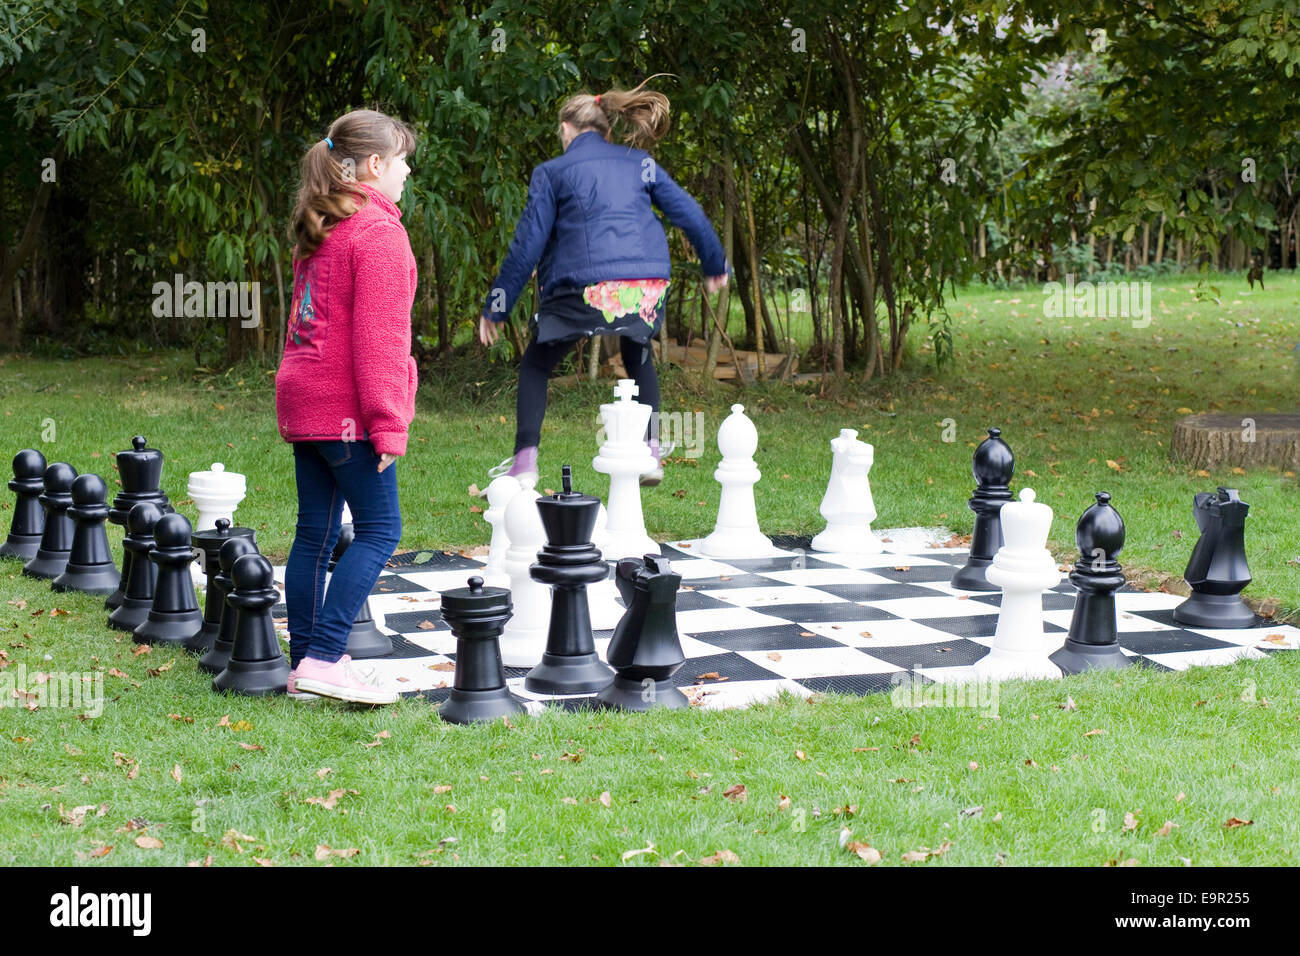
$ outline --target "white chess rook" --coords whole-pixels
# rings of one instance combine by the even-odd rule
[[[505,555],[510,543],[505,526],[505,515],[508,504],[520,491],[522,487],[516,476],[503,475],[494,479],[485,490],[489,506],[484,513],[484,518],[492,528],[489,550],[482,576],[486,585],[504,587],[510,586],[504,567]]]
[[[768,538],[762,534],[757,521],[753,487],[762,476],[753,457],[758,441],[756,428],[745,414],[743,404],[733,404],[729,415],[718,429],[717,442],[722,458],[713,476],[721,485],[719,511],[714,531],[700,543],[699,552],[709,557],[728,558],[762,557],[778,553]]]
[[[1005,504],[1000,512],[1004,541],[987,570],[988,581],[1001,588],[1002,595],[992,651],[974,665],[975,674],[982,679],[1050,678],[1061,676],[1061,671],[1048,657],[1062,645],[1064,634],[1053,639],[1044,634],[1043,624],[1042,593],[1060,582],[1061,575],[1051,554],[1045,547],[1053,516],[1050,506],[1036,502],[1034,489],[1026,488],[1020,492],[1020,501]]]
[[[539,663],[546,648],[551,606],[551,588],[532,579],[529,570],[546,541],[545,532],[536,503],[540,496],[534,489],[534,479],[531,474],[520,478],[521,489],[506,506],[504,522],[509,543],[503,562],[503,570],[508,575],[513,607],[500,639],[500,645],[503,664],[509,667],[532,667]]]
[[[616,401],[599,406],[606,438],[592,464],[596,471],[610,476],[610,488],[603,543],[596,543],[606,560],[615,560],[625,557],[639,557],[646,553],[659,553],[659,546],[648,534],[645,528],[640,492],[640,476],[653,470],[657,464],[644,437],[652,411],[651,406],[634,401],[638,388],[632,379],[620,379],[615,388]]]
[[[811,549],[824,552],[877,553],[883,551],[883,546],[869,527],[877,516],[868,478],[874,457],[873,445],[858,440],[856,429],[842,429],[838,437],[829,441],[833,454],[831,474],[827,489],[820,506],[820,512],[827,521],[827,527],[811,540]]]

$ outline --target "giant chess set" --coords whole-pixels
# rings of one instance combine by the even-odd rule
[[[1300,629],[1260,619],[1240,597],[1251,578],[1244,545],[1248,506],[1230,487],[1196,494],[1192,510],[1201,533],[1186,569],[1189,597],[1132,588],[1117,558],[1125,542],[1125,524],[1109,494],[1100,490],[1076,521],[1077,562],[1062,569],[1046,547],[1056,516],[1028,487],[1013,496],[1014,455],[998,429],[991,427],[972,460],[974,529],[968,549],[920,528],[877,532],[869,479],[875,450],[847,428],[830,440],[831,472],[820,510],[827,527],[809,540],[763,534],[755,509],[757,430],[738,403],[717,430],[719,505],[714,531],[702,539],[657,543],[646,533],[638,479],[656,466],[644,437],[651,409],[635,401],[635,383],[623,379],[601,412],[606,434],[592,467],[610,478],[608,505],[576,489],[573,470],[563,466],[560,493],[539,494],[536,474],[497,477],[485,491],[492,537],[483,561],[448,551],[403,552],[392,558],[356,619],[346,650],[406,695],[428,698],[451,723],[487,720],[548,707],[665,708],[744,706],[788,693],[886,691],[900,683],[1048,679],[1090,670],[1144,666],[1172,670],[1222,664],[1300,648]],[[105,480],[26,448],[14,458],[15,515],[0,557],[22,559],[24,575],[49,580],[53,588],[106,595],[107,627],[131,632],[135,642],[181,646],[194,653],[216,691],[258,695],[285,693],[283,573],[259,553],[254,532],[232,522],[246,482],[219,465],[191,475],[187,490],[200,515],[195,527],[161,491],[162,454],[139,436],[117,458],[122,488],[109,508]],[[110,520],[126,529],[121,572],[113,560],[104,525]],[[355,537],[346,508],[330,571]]]

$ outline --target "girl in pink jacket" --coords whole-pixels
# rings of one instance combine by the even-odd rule
[[[373,704],[392,703],[398,696],[346,653],[347,638],[355,619],[401,536],[395,461],[406,452],[408,428],[414,416],[417,375],[411,349],[411,311],[417,283],[416,264],[398,207],[416,139],[407,125],[376,111],[358,110],[340,117],[302,159],[302,182],[290,227],[294,240],[294,288],[283,357],[275,379],[279,434],[292,445],[299,504],[296,531],[284,578],[290,642],[289,696],[300,700],[322,696]],[[326,591],[326,569],[341,532],[344,502],[350,509],[356,536],[336,566]]]

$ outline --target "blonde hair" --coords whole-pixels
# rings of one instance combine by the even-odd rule
[[[662,93],[642,89],[650,79],[671,74],[657,74],[648,78],[632,90],[611,89],[598,95],[578,94],[568,97],[559,110],[559,122],[567,122],[579,130],[597,130],[608,141],[613,124],[618,123],[625,127],[623,138],[625,143],[638,148],[649,149],[667,133],[670,123],[670,106],[668,98]]]
[[[368,199],[357,187],[356,171],[365,164],[369,156],[376,154],[386,160],[400,154],[410,155],[417,145],[413,129],[401,121],[375,110],[356,110],[341,116],[332,123],[325,139],[319,140],[308,149],[301,162],[301,182],[288,233],[295,242],[294,258],[307,258],[317,250],[336,224],[356,212]]]

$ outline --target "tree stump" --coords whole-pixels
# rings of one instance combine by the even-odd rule
[[[1172,458],[1186,462],[1198,468],[1211,469],[1226,465],[1243,467],[1269,465],[1289,470],[1300,470],[1300,414],[1247,413],[1209,413],[1185,417],[1177,422],[1174,429],[1170,452]]]

